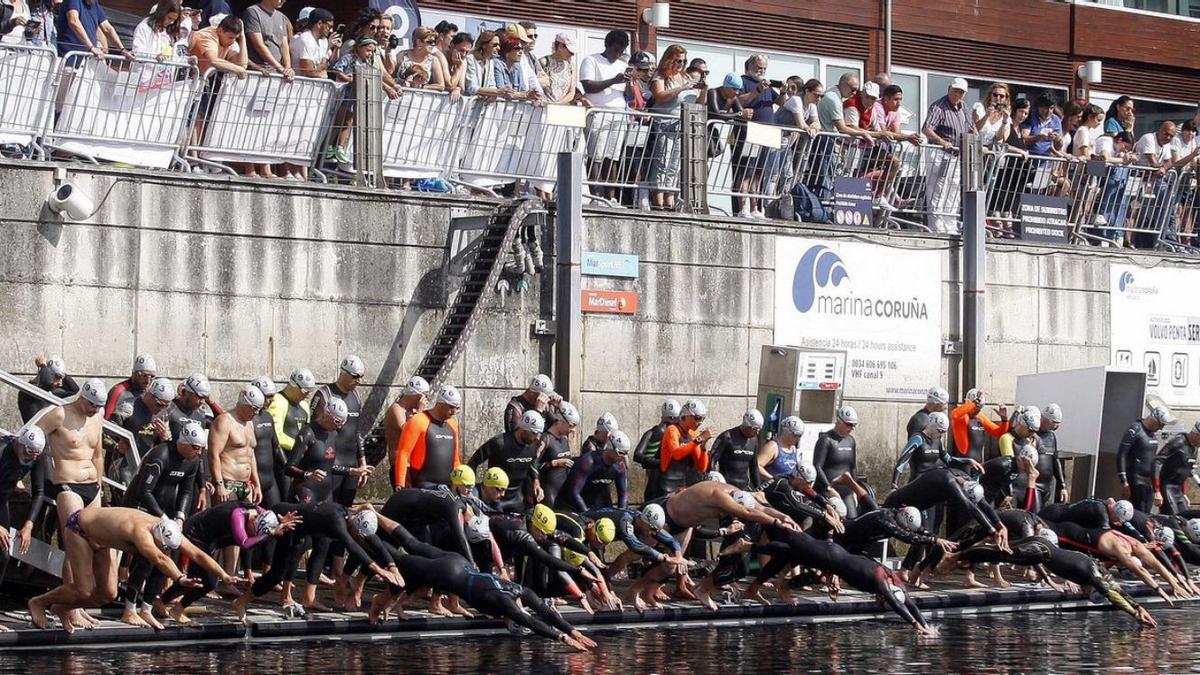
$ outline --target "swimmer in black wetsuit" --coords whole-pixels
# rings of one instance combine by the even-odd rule
[[[548,505],[555,504],[570,474],[572,467],[577,459],[570,446],[570,433],[580,424],[580,416],[575,406],[567,402],[561,402],[555,414],[551,415],[553,419],[544,437],[544,448],[538,460],[540,467],[540,481],[544,494],[542,502]]]
[[[844,474],[854,475],[857,467],[856,441],[851,434],[859,422],[857,413],[851,406],[843,406],[836,411],[834,428],[820,434],[814,447],[813,462],[817,475],[814,489],[819,493],[839,496],[846,505],[848,518],[854,518],[858,512],[853,492],[843,484],[834,484],[835,480]]]
[[[625,433],[618,430],[608,435],[608,440],[602,449],[589,452],[581,456],[572,467],[564,490],[559,493],[557,508],[581,512],[593,509],[614,506],[624,508],[628,502],[627,464],[626,459],[631,449],[631,442]],[[614,504],[612,492],[615,487],[616,499]]]
[[[21,429],[16,436],[0,436],[0,587],[9,561],[9,550],[13,547],[9,535],[9,529],[13,524],[9,510],[9,502],[18,483],[27,477],[31,500],[29,513],[21,527],[17,529],[17,540],[15,548],[22,554],[28,550],[35,521],[39,519],[43,507],[42,500],[46,478],[49,474],[48,455],[44,452],[46,440],[43,430],[33,424]]]
[[[646,485],[643,497],[643,502],[649,502],[661,496],[658,492],[661,457],[660,453],[662,440],[667,428],[678,423],[682,405],[674,399],[667,399],[662,403],[660,422],[643,433],[634,450],[634,460],[646,470]]]
[[[949,401],[949,393],[941,387],[931,387],[927,393],[927,404],[911,416],[906,425],[906,437],[911,438],[925,429],[928,425],[929,415],[935,412],[947,413]]]
[[[761,482],[757,462],[759,435],[764,423],[763,416],[758,410],[752,409],[745,413],[740,425],[724,431],[717,436],[712,448],[710,465],[725,478],[726,482],[743,490],[755,490]]]
[[[540,484],[536,462],[541,453],[545,419],[541,413],[527,410],[514,433],[506,432],[493,437],[477,449],[473,456],[465,463],[477,472],[482,464],[502,469],[507,476],[510,484],[500,505],[501,510],[510,513],[525,513],[529,507],[541,501],[544,496]]]
[[[771,507],[787,515],[804,529],[810,526],[819,528],[823,531],[834,531],[839,533],[844,531],[844,524],[829,498],[816,492],[813,487],[816,477],[815,468],[807,464],[798,464],[793,474],[777,476],[764,482],[759,486],[759,490]]]
[[[1068,501],[1068,491],[1066,486],[1063,463],[1060,457],[1056,432],[1064,419],[1060,405],[1051,402],[1042,412],[1041,426],[1037,433],[1037,442],[1038,460],[1037,500],[1034,511],[1039,511],[1046,505]]]
[[[65,363],[61,357],[53,356],[44,360],[39,357],[35,362],[38,366],[37,374],[29,383],[62,399],[66,399],[79,393],[80,389],[79,385],[66,371]],[[26,423],[43,408],[49,405],[39,398],[20,390],[18,394],[18,409],[22,423]]]
[[[561,402],[561,397],[555,394],[553,382],[547,375],[539,374],[533,378],[525,391],[511,398],[506,405],[503,414],[503,428],[505,433],[511,433],[516,430],[524,413],[530,411],[538,412],[544,416]],[[544,420],[544,426],[549,424],[549,420]]]
[[[1130,501],[1134,508],[1148,513],[1162,501],[1162,495],[1155,491],[1153,481],[1157,444],[1152,435],[1157,433],[1162,427],[1174,422],[1170,412],[1163,407],[1154,407],[1144,419],[1134,422],[1124,433],[1116,454],[1116,465],[1117,477],[1121,483],[1122,497]]]
[[[263,407],[253,420],[256,441],[255,454],[262,497],[260,504],[268,508],[283,499],[281,488],[287,463],[287,458],[282,449],[275,428],[275,423],[269,411],[278,393],[275,383],[265,375],[254,379],[251,383],[263,393],[265,402]]]
[[[138,509],[159,517],[171,518],[182,527],[193,503],[201,461],[200,456],[208,446],[208,432],[195,422],[191,422],[183,427],[178,438],[174,442],[158,444],[144,457],[137,473],[125,493],[123,507]],[[159,629],[163,627],[153,615],[152,609],[167,579],[149,560],[137,555],[130,562],[125,592],[125,608],[121,621],[131,625]]]
[[[842,478],[856,494],[860,507],[860,516],[844,521],[844,531],[834,535],[833,539],[850,553],[867,555],[866,549],[878,542],[893,538],[904,542],[913,547],[926,547],[939,546],[945,552],[955,551],[957,544],[946,539],[938,538],[936,534],[922,528],[921,512],[910,505],[898,509],[878,506],[868,490],[846,474]]]
[[[1200,484],[1200,477],[1197,477],[1196,464],[1200,442],[1200,421],[1188,431],[1174,436],[1158,451],[1154,461],[1154,480],[1155,488],[1161,496],[1161,511],[1166,514],[1181,515],[1190,508],[1185,496],[1187,480],[1191,479]]]

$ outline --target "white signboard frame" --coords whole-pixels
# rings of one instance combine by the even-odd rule
[[[1196,300],[1196,289],[1200,283],[1200,271],[1175,267],[1149,268],[1115,264],[1110,266],[1110,362],[1113,367],[1146,372],[1146,394],[1157,394],[1167,405],[1191,408],[1200,406],[1200,304]]]
[[[925,400],[927,389],[941,382],[942,308],[941,250],[902,249],[867,243],[783,237],[776,237],[774,344],[847,351],[844,391],[851,397],[890,400]]]

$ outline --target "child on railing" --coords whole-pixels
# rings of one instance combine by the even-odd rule
[[[326,150],[325,160],[336,162],[339,169],[349,170],[350,160],[348,149],[353,128],[356,97],[356,88],[354,84],[355,67],[359,65],[372,65],[377,45],[375,38],[363,37],[356,41],[351,51],[344,54],[329,70],[334,80],[347,84],[342,90],[342,102],[337,114],[334,128],[338,130],[336,142]]]

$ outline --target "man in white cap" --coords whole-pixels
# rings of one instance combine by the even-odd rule
[[[13,493],[20,481],[26,483],[30,493],[30,510],[23,524],[17,530],[17,551],[23,554],[28,550],[34,522],[40,519],[43,503],[44,486],[49,467],[45,452],[46,438],[41,428],[35,425],[26,425],[16,435],[0,437],[0,586],[2,586],[12,544],[9,535],[9,528],[15,525],[12,521],[8,506]]]
[[[132,402],[132,411],[121,423],[122,427],[130,432],[135,438],[139,455],[143,456],[159,443],[172,440],[170,429],[162,413],[169,408],[177,394],[177,388],[170,379],[163,377],[156,377],[144,392]]]
[[[210,427],[212,420],[224,412],[220,405],[211,398],[212,388],[209,380],[203,373],[195,372],[190,375],[180,384],[176,395],[166,413],[169,428],[172,438],[177,437],[183,426],[190,421],[195,421],[206,429]]]
[[[444,385],[436,392],[433,408],[415,414],[405,422],[398,442],[393,469],[392,484],[398,488],[405,487],[433,488],[441,485],[450,486],[450,473],[460,464],[460,436],[458,422],[455,417],[461,410],[464,401],[458,389],[449,385]]]
[[[687,482],[689,470],[702,474],[708,472],[709,456],[705,445],[714,436],[710,428],[701,428],[707,416],[707,408],[701,400],[689,399],[681,407],[679,423],[666,428],[660,450],[660,474],[658,478],[658,494],[666,495],[683,488]]]
[[[561,399],[554,391],[553,381],[546,374],[538,374],[533,378],[525,391],[511,398],[505,408],[504,412],[503,427],[505,432],[513,432],[517,427],[521,418],[526,411],[533,410],[546,415],[551,408],[557,407]]]
[[[1156,487],[1162,496],[1161,513],[1182,516],[1191,509],[1186,496],[1187,483],[1190,479],[1200,485],[1200,479],[1197,475],[1196,463],[1200,450],[1200,422],[1196,422],[1188,431],[1172,436],[1159,451],[1155,460],[1155,479]]]
[[[29,383],[62,399],[70,398],[79,392],[79,385],[66,371],[65,361],[60,356],[52,356],[47,359],[39,355],[34,361],[38,369],[37,374]],[[18,408],[22,425],[34,417],[38,411],[50,404],[44,402],[41,398],[20,390],[18,394]]]
[[[648,502],[660,496],[657,491],[659,486],[658,478],[661,471],[660,466],[661,459],[660,454],[662,440],[667,428],[678,423],[682,405],[674,399],[667,399],[662,402],[660,413],[660,422],[643,433],[634,451],[634,461],[640,463],[646,471],[646,483],[643,502]]]
[[[536,465],[543,446],[542,436],[545,431],[545,418],[539,411],[529,410],[524,413],[515,430],[496,435],[480,446],[466,463],[478,474],[483,471],[478,467],[486,463],[489,468],[496,467],[502,469],[509,478],[509,487],[499,503],[500,510],[507,513],[525,513],[544,498]]]
[[[538,461],[541,465],[539,476],[544,495],[543,503],[551,506],[555,504],[577,458],[571,447],[570,434],[577,428],[581,421],[580,415],[576,407],[569,402],[563,401],[552,416],[552,421],[543,438],[544,448]]]
[[[124,400],[131,400],[141,396],[157,375],[158,367],[154,357],[148,353],[143,353],[136,356],[133,362],[131,377],[120,382],[109,390],[104,410],[104,419],[109,419],[120,402]]]
[[[595,430],[589,437],[585,439],[581,445],[580,456],[586,455],[591,452],[602,450],[607,444],[612,435],[619,430],[619,425],[614,415],[609,412],[604,412],[597,420]]]
[[[757,463],[758,441],[764,422],[763,414],[756,409],[752,409],[744,413],[741,424],[719,434],[714,442],[710,462],[725,479],[727,483],[734,485],[743,490],[755,490],[760,482]]]
[[[906,438],[911,438],[925,429],[928,424],[929,415],[934,412],[947,412],[949,403],[949,394],[944,388],[935,386],[929,389],[927,393],[926,404],[911,416],[906,426]]]
[[[306,368],[298,368],[290,374],[287,384],[271,402],[268,408],[275,425],[275,429],[281,449],[290,458],[296,438],[303,427],[309,423],[310,415],[309,395],[316,389],[317,384],[312,372]]]
[[[1037,433],[1038,469],[1037,491],[1039,507],[1053,503],[1066,503],[1069,497],[1061,458],[1058,451],[1056,432],[1063,421],[1063,413],[1060,404],[1050,403],[1042,412],[1041,426]]]
[[[1116,455],[1116,472],[1121,485],[1122,498],[1129,500],[1137,510],[1150,514],[1153,507],[1162,504],[1162,495],[1154,489],[1154,463],[1157,452],[1157,442],[1154,437],[1162,428],[1175,422],[1174,417],[1166,407],[1154,406],[1144,418],[1133,423],[1123,434]]]
[[[216,490],[217,501],[221,502],[233,500],[257,503],[261,496],[259,485],[257,465],[254,450],[257,442],[253,421],[264,404],[264,397],[259,389],[252,385],[247,385],[240,391],[237,402],[233,409],[218,416],[212,423],[209,458],[211,469],[211,477]]]
[[[347,416],[344,426],[338,431],[335,462],[337,466],[367,468],[364,444],[364,436],[360,428],[362,401],[358,388],[365,376],[365,364],[358,356],[348,355],[341,361],[338,376],[335,381],[320,388],[313,394],[312,409],[318,412],[329,398],[339,398],[346,404]],[[359,487],[364,484],[368,474],[361,472],[356,476],[338,474],[333,479],[333,499],[347,508],[353,504]]]
[[[835,421],[833,429],[820,433],[814,447],[813,463],[817,476],[814,488],[817,492],[830,496],[839,495],[847,505],[847,518],[852,519],[857,516],[857,500],[851,487],[845,483],[836,481],[844,474],[849,474],[853,478],[857,468],[856,441],[852,434],[858,423],[858,415],[854,408],[844,404],[835,411]]]
[[[929,143],[943,149],[932,156],[926,181],[926,208],[929,212],[929,224],[931,231],[939,233],[958,233],[960,229],[957,213],[960,189],[960,167],[957,151],[964,136],[977,133],[964,100],[969,86],[965,78],[957,77],[951,81],[946,95],[936,100],[929,108],[922,131]]]
[[[395,465],[403,428],[407,421],[424,409],[427,397],[431,391],[430,385],[424,378],[415,375],[408,380],[397,398],[384,413],[384,436],[389,465],[394,469],[388,473],[394,489],[405,486],[395,485]]]
[[[44,432],[53,466],[51,477],[51,487],[47,496],[55,500],[60,523],[64,523],[70,515],[86,506],[99,504],[104,463],[102,441],[103,408],[107,392],[103,383],[97,379],[90,379],[82,386],[79,396],[63,405],[46,408],[33,420]]]

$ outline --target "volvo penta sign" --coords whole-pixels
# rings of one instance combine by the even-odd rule
[[[1167,405],[1190,407],[1200,405],[1200,305],[1196,301],[1196,289],[1200,283],[1200,272],[1178,268],[1147,268],[1113,264],[1110,268],[1110,335],[1111,365],[1118,368],[1144,371],[1146,375],[1146,392],[1158,394]]]
[[[776,243],[774,343],[808,348],[846,350],[845,389],[853,398],[875,398],[924,400],[928,388],[941,383],[942,312],[941,253],[933,250],[911,250],[864,243],[777,237]]]

